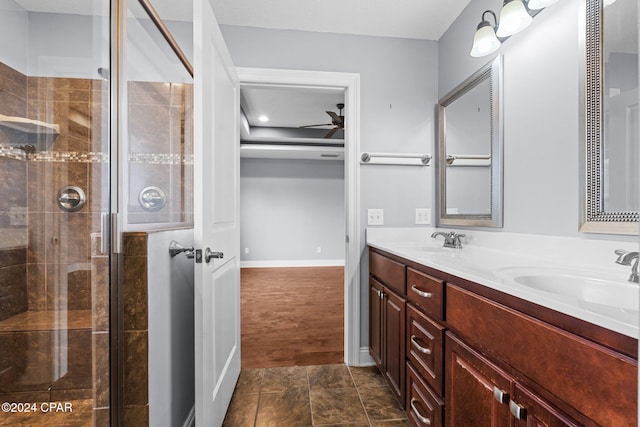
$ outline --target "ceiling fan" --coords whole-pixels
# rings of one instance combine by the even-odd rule
[[[332,111],[325,111],[330,116],[332,121],[331,123],[300,126],[299,128],[306,128],[322,126],[335,126],[323,137],[326,139],[330,138],[339,130],[344,128],[344,116],[342,112],[345,105],[344,103],[339,103],[335,106],[339,109],[339,115]]]

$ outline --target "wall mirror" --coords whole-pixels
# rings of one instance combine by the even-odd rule
[[[597,233],[638,234],[638,225],[640,205],[640,184],[638,174],[640,160],[638,90],[639,83],[638,64],[638,2],[634,0],[585,0],[583,12],[584,25],[581,29],[581,43],[584,48],[584,68],[581,73],[582,95],[582,152],[583,156],[581,219],[580,231]]]
[[[438,226],[467,226],[502,227],[502,153],[503,149],[502,90],[502,57],[498,56],[494,61],[488,64],[466,80],[439,101],[438,193]]]

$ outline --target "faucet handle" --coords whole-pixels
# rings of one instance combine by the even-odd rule
[[[621,256],[619,255],[624,255],[628,253],[629,252],[623,249],[616,249],[615,252],[616,255]]]

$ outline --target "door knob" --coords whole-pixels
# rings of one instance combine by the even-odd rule
[[[225,255],[221,252],[217,252],[211,251],[209,247],[208,246],[205,250],[205,255],[204,253],[206,263],[209,263],[211,259],[222,259]]]

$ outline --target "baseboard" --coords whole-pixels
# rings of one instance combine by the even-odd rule
[[[345,259],[335,259],[333,260],[287,260],[279,261],[275,260],[271,261],[241,261],[241,268],[274,268],[297,267],[320,267],[343,266],[345,265]]]
[[[195,427],[195,404],[191,409],[186,419],[183,424],[183,427]]]
[[[359,362],[359,366],[373,366],[376,364],[375,363],[369,352],[369,348],[367,347],[361,347],[360,349]]]

